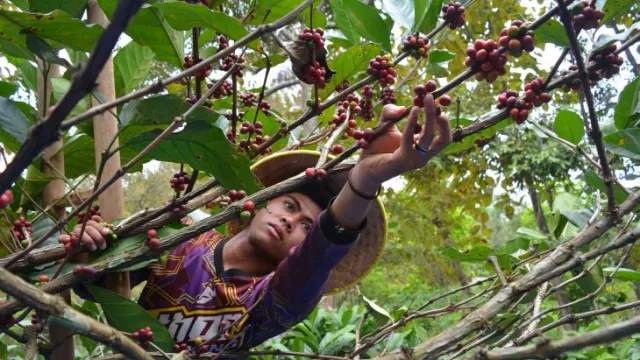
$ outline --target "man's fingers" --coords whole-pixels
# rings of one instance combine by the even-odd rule
[[[439,136],[441,143],[445,146],[451,143],[452,141],[451,125],[448,116],[444,115],[441,115],[437,117],[438,126],[440,130],[440,134]]]
[[[58,240],[60,244],[61,243],[64,243],[68,241],[70,241],[70,237],[69,235],[63,234],[64,235],[60,235]]]
[[[104,236],[96,229],[92,227],[87,227],[85,230],[88,235],[92,238],[95,244],[99,249],[104,250],[106,247],[106,240]]]
[[[85,231],[82,235],[81,241],[89,250],[93,251],[97,250],[97,247],[93,239],[86,231],[86,228]]]
[[[405,149],[410,150],[412,149],[414,142],[414,133],[419,116],[420,110],[418,107],[413,107],[410,112],[406,126],[403,133],[403,141],[402,145]]]
[[[388,120],[395,120],[405,115],[406,110],[406,106],[399,106],[392,104],[388,104],[383,107],[382,113],[379,119],[379,124],[383,123]]]
[[[427,93],[423,99],[426,117],[425,124],[420,134],[418,143],[421,147],[426,148],[430,147],[435,137],[436,121],[436,107],[434,99],[431,93]]]

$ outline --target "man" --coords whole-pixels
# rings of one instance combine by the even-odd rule
[[[321,183],[310,181],[298,189],[270,200],[264,208],[257,211],[249,226],[231,231],[230,239],[212,230],[176,247],[164,265],[155,265],[132,274],[132,283],[148,280],[139,300],[140,304],[165,325],[178,344],[184,343],[189,347],[205,345],[195,351],[210,352],[247,350],[285,331],[308,316],[324,294],[340,291],[354,284],[366,275],[381,253],[385,241],[386,224],[383,207],[377,196],[382,183],[407,171],[422,167],[451,142],[450,124],[445,116],[437,116],[433,97],[428,93],[424,98],[426,121],[418,136],[414,134],[420,111],[417,107],[412,108],[403,134],[394,126],[371,143],[350,172],[331,176]],[[315,166],[319,154],[301,151],[278,154],[265,158],[251,167],[264,186],[270,186]],[[81,240],[91,249],[106,247],[105,236],[109,231],[90,220]],[[381,121],[402,117],[406,108],[387,104],[383,110]],[[436,126],[441,134],[436,138]]]

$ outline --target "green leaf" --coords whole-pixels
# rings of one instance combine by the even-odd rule
[[[269,57],[272,67],[282,63],[286,61],[289,58],[285,55],[281,54],[276,54],[269,56]],[[267,62],[266,58],[262,57],[261,58],[255,61],[252,65],[258,69],[266,68]]]
[[[220,128],[202,121],[193,121],[188,123],[183,130],[169,136],[149,153],[149,157],[157,160],[188,164],[195,169],[201,170],[219,180],[224,187],[231,188],[244,189],[249,195],[261,189],[257,179],[249,170],[249,160],[244,155],[237,153],[234,147],[226,138],[225,134]],[[142,150],[158,136],[160,131],[156,130],[139,135],[127,141],[126,146],[138,151]]]
[[[12,95],[17,91],[18,87],[18,85],[3,81],[0,81],[0,97],[5,97],[7,98]]]
[[[616,16],[629,14],[630,8],[635,4],[637,4],[637,0],[607,0],[603,7],[601,9],[605,14],[603,18],[599,23],[604,24],[615,18]]]
[[[415,12],[414,5],[414,1],[410,0],[382,0],[382,10],[388,14],[394,21],[396,23],[408,29],[412,28],[414,24]]]
[[[545,235],[536,230],[524,227],[521,227],[517,229],[516,233],[523,235],[531,239],[536,240],[547,240],[548,237]]]
[[[88,290],[102,307],[107,321],[110,325],[121,331],[130,332],[134,332],[138,330],[143,326],[147,326],[151,328],[154,334],[154,343],[167,352],[172,352],[174,341],[167,328],[143,308],[131,300],[127,299],[116,293],[86,282],[84,284]]]
[[[427,33],[435,29],[442,8],[443,0],[415,0],[415,17],[414,26],[411,32],[419,31]]]
[[[640,30],[640,23],[635,23],[624,31],[618,34],[606,34],[604,33],[598,36],[598,37],[592,48],[591,53],[592,54],[599,51],[617,41],[623,42],[629,38],[632,35],[636,33]]]
[[[560,110],[558,113],[554,122],[554,129],[558,136],[576,145],[581,141],[585,133],[583,120],[579,115],[572,111],[566,110]]]
[[[631,158],[631,159],[640,160],[640,128],[631,128],[606,135],[603,139],[608,150],[618,155]]]
[[[550,19],[535,30],[535,36],[536,42],[540,45],[547,43],[554,44],[563,47],[569,47],[570,43],[565,31],[564,27],[560,21],[554,19]]]
[[[507,241],[504,246],[504,251],[507,253],[511,254],[516,252],[519,250],[528,250],[528,249],[530,245],[530,241],[528,238],[524,237],[517,237],[515,238]]]
[[[640,281],[640,272],[631,269],[623,268],[619,268],[613,276],[613,278],[621,280],[634,281]],[[608,275],[613,273],[614,267],[608,267],[602,269],[604,273]]]
[[[68,91],[71,85],[70,81],[64,78],[51,78],[52,88],[52,97],[51,104],[57,104],[61,100]],[[89,109],[91,105],[90,96],[86,96],[75,105],[70,114],[70,116],[75,116],[80,114],[84,112]]]
[[[635,126],[635,124],[640,118],[640,78],[637,78],[631,82],[624,88],[619,97],[619,100],[615,110],[614,117],[615,126],[620,130]]]
[[[364,301],[376,312],[388,318],[392,321],[393,321],[393,317],[389,314],[390,313],[377,304],[372,300],[368,299],[366,296],[362,295]]]
[[[40,194],[44,188],[53,178],[47,176],[40,171],[36,166],[30,165],[27,169],[27,173],[25,179],[25,183],[22,185],[25,191],[32,199],[36,199]],[[31,208],[31,203],[29,199],[25,196],[21,198],[20,205],[22,206],[28,203]]]
[[[319,97],[323,100],[327,98],[334,92],[337,85],[342,84],[346,80],[352,81],[354,76],[360,72],[365,72],[370,60],[380,53],[381,47],[377,44],[364,44],[356,45],[341,53],[333,60],[329,64],[329,68],[336,72],[329,83],[325,87],[319,91]]]
[[[65,12],[74,17],[79,18],[81,17],[86,7],[88,0],[29,0],[29,9],[31,12],[44,13],[48,13],[57,10],[61,10]]]
[[[39,37],[53,41],[61,45],[51,44],[54,48],[59,48],[65,46],[75,50],[92,51],[103,31],[101,26],[97,25],[87,25],[81,20],[74,18],[62,11],[58,10],[47,14],[16,12],[0,10],[0,30],[3,34],[3,38],[11,42],[16,46],[23,49],[27,49],[26,39],[28,34],[33,33]],[[28,28],[32,32],[26,32],[22,30]]]
[[[476,246],[461,252],[457,249],[453,248],[447,248],[442,251],[444,255],[452,258],[457,259],[463,262],[483,262],[487,261],[489,256],[494,254],[491,248],[484,246]]]
[[[120,118],[122,127],[130,125],[170,125],[176,117],[181,115],[189,109],[191,105],[181,98],[175,95],[159,95],[136,101],[130,102],[124,106]],[[214,123],[225,117],[203,107],[199,107],[185,120],[188,122],[198,120],[204,121],[210,123]],[[125,140],[130,137],[130,133],[125,129],[126,134],[120,136],[120,138]]]
[[[230,38],[234,40],[238,40],[249,34],[248,30],[244,27],[240,21],[224,13],[213,11],[209,9],[201,3],[192,4],[182,1],[176,2],[157,2],[152,5],[155,8],[160,10],[171,27],[177,30],[188,31],[195,27],[199,27],[209,29],[214,29]],[[255,40],[248,44],[250,48],[258,51],[262,51],[262,46],[259,40]]]
[[[181,31],[177,31],[170,27],[161,11],[151,5],[145,4],[127,26],[126,33],[128,35],[141,46],[148,46],[155,54],[158,60],[164,61],[181,69],[184,61],[184,33]],[[115,10],[118,0],[99,0],[99,5],[110,19]]]
[[[14,101],[6,98],[0,98],[0,142],[7,148],[13,152],[17,151],[20,146],[26,139],[31,124]]]
[[[593,171],[587,171],[585,174],[585,182],[590,185],[599,190],[604,194],[608,193],[607,192],[607,188],[605,184],[603,179]],[[626,200],[629,197],[619,185],[614,183],[613,185],[614,193],[614,197],[617,204],[620,204]],[[640,206],[637,208],[636,209],[640,208]]]
[[[584,228],[592,216],[592,212],[585,209],[579,210],[564,210],[560,213],[567,218],[569,222],[575,226],[580,229]]]
[[[88,61],[89,57],[87,53],[83,51],[76,51],[71,49],[67,49],[67,52],[69,56],[70,60],[72,64],[77,65]]]
[[[21,63],[19,67],[21,72],[21,76],[20,80],[22,81],[26,88],[31,90],[37,94],[37,86],[38,68],[26,60]]]
[[[95,147],[93,139],[89,136],[85,134],[77,134],[63,141],[63,147],[60,151],[64,152],[65,162],[65,176],[68,178],[73,179],[88,173],[93,172],[95,168]]]
[[[357,43],[360,36],[366,39],[383,45],[384,49],[391,51],[390,32],[383,19],[375,9],[357,0],[330,0],[331,7],[334,11],[336,24],[346,37],[353,43]]]
[[[256,8],[250,11],[246,23],[252,25],[268,24],[283,17],[303,3],[303,0],[257,0]],[[268,14],[268,16],[264,17]]]
[[[118,51],[113,61],[116,92],[118,98],[133,91],[142,81],[146,79],[153,65],[154,53],[149,47],[139,45],[133,41]]]
[[[441,63],[443,62],[447,62],[453,59],[455,55],[455,54],[445,50],[434,50],[429,52],[428,62],[431,64]]]
[[[52,47],[39,37],[32,34],[31,32],[27,34],[26,42],[28,49],[33,52],[36,56],[44,61],[60,65],[68,68],[70,64],[64,59],[60,58],[57,54],[57,51],[52,48]]]
[[[595,291],[598,287],[599,285],[595,278],[591,273],[587,273],[587,274],[576,281],[576,282],[581,289],[587,293],[591,293]],[[581,268],[576,268],[573,272],[576,276],[579,272],[576,270],[582,270]]]

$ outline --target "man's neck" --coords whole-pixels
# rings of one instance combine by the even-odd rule
[[[266,259],[264,252],[252,244],[250,241],[248,228],[233,236],[225,245],[223,252],[223,266],[225,270],[232,269],[239,269],[251,275],[258,275],[270,272],[275,270],[278,265]]]

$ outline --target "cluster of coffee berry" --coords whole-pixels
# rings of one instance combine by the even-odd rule
[[[603,78],[609,79],[615,74],[619,73],[620,67],[624,62],[624,58],[614,53],[617,49],[617,44],[612,44],[601,51],[590,55],[589,60],[595,62],[599,63],[603,68],[590,74],[590,79],[597,81]]]
[[[195,75],[196,79],[203,80],[205,79],[211,74],[212,66],[211,64],[207,64],[204,69],[200,71],[195,73]],[[185,60],[183,66],[186,70],[187,69],[202,61],[202,59],[196,59],[194,60],[192,56],[185,56],[184,60]]]
[[[11,190],[7,188],[4,192],[0,197],[0,209],[4,209],[5,208],[14,200],[14,196]]]
[[[213,98],[218,99],[224,97],[229,96],[232,94],[233,88],[231,81],[227,80],[226,79],[223,83],[212,95]],[[210,89],[214,86],[215,82],[213,83],[208,83],[206,88]]]
[[[226,48],[230,45],[229,44],[227,37],[225,35],[221,35],[219,38],[219,50],[221,50]]]
[[[335,90],[338,94],[339,93],[347,89],[350,85],[349,81],[345,79],[342,84],[340,84],[336,85]]]
[[[310,178],[315,178],[319,180],[324,180],[327,176],[327,171],[323,169],[307,168],[305,171],[305,176],[309,177]]]
[[[32,325],[36,325],[41,323],[41,320],[39,316],[35,312],[31,314],[31,323]]]
[[[87,266],[79,265],[75,267],[74,266],[73,274],[77,276],[93,276],[96,272],[94,268],[90,266]]]
[[[250,92],[244,92],[239,95],[240,99],[244,105],[245,106],[252,106],[255,101],[257,101],[258,96],[254,93]]]
[[[136,332],[132,333],[132,337],[138,341],[140,345],[143,349],[147,349],[150,341],[151,343],[154,339],[154,335],[150,327],[146,327],[141,329]]]
[[[78,220],[78,224],[84,222],[84,218],[87,213],[90,221],[94,216],[101,216],[100,210],[99,209],[99,205],[93,205],[86,213],[84,212],[79,212],[77,216]]]
[[[157,231],[154,229],[150,229],[147,233],[149,247],[153,248],[154,249],[158,248],[160,245],[160,241],[157,237]]]
[[[223,71],[228,71],[232,68],[235,63],[241,64],[245,63],[246,59],[244,57],[240,57],[240,58],[236,55],[235,54],[231,54],[224,58],[221,63],[220,68]],[[243,72],[242,74],[241,68],[239,68],[231,75],[235,75],[237,77],[242,78],[243,76]]]
[[[183,172],[178,172],[174,173],[174,174],[170,180],[170,185],[173,190],[177,193],[181,192],[179,191],[184,191],[186,187],[190,182],[191,180],[186,171],[181,171]]]
[[[506,108],[510,108],[510,116],[517,124],[521,124],[527,119],[528,113],[533,107],[533,104],[522,99],[518,99],[519,95],[517,91],[513,90],[508,90],[507,92],[503,93],[498,96],[498,103],[497,108],[500,109]]]
[[[429,38],[421,35],[416,36],[411,34],[403,43],[403,47],[404,51],[408,51],[415,59],[421,58],[428,59],[428,52],[430,48],[429,42],[430,42]]]
[[[540,107],[543,103],[547,103],[551,101],[551,97],[549,93],[544,92],[544,78],[538,77],[531,82],[526,84],[524,88],[525,92],[525,97],[526,101],[530,102],[536,107]]]
[[[177,344],[179,343],[174,344],[173,348],[174,352],[179,353],[177,352],[182,352],[186,354],[189,352],[189,346],[185,342]]]
[[[451,30],[461,26],[465,23],[466,16],[465,7],[459,2],[450,2],[442,7],[443,18]]]
[[[240,134],[248,134],[247,139],[241,139],[239,143],[239,147],[243,149],[251,148],[253,151],[257,151],[262,144],[266,141],[269,140],[269,136],[263,136],[263,125],[260,121],[256,121],[255,125],[247,121],[242,123],[240,130]],[[271,152],[273,148],[269,147],[262,150],[262,154],[266,154]],[[255,133],[256,135],[254,139],[250,139],[251,134]]]
[[[414,88],[414,91],[416,95],[413,100],[415,106],[417,106],[421,108],[424,107],[424,97],[427,93],[431,93],[437,89],[437,83],[433,80],[429,80],[423,85],[419,85]],[[436,115],[440,116],[442,109],[441,111],[441,106],[446,107],[452,104],[452,100],[449,96],[445,94],[436,99]]]
[[[262,111],[266,114],[271,110],[271,106],[270,105],[266,100],[262,100],[258,105],[258,109]]]
[[[378,77],[378,81],[382,87],[394,84],[396,80],[397,74],[396,70],[394,69],[389,55],[382,56],[378,56],[373,60],[371,60],[368,67],[367,72],[371,75]]]
[[[252,201],[247,201],[243,203],[242,212],[241,210],[240,216],[243,221],[247,221],[251,219],[253,217],[253,213],[255,209],[255,203]]]
[[[505,66],[508,58],[498,50],[498,44],[493,40],[483,41],[485,40],[476,40],[473,46],[467,49],[467,53],[468,57],[465,60],[465,65],[476,71],[476,79],[479,81],[485,80],[490,83],[494,82],[499,75],[503,75],[506,73]]]
[[[395,93],[394,89],[388,86],[382,90],[382,91],[380,95],[380,99],[384,105],[389,104],[396,104],[396,100]]]
[[[26,240],[23,230],[28,234],[32,234],[32,226],[31,222],[27,221],[24,216],[20,216],[20,218],[14,221],[13,224],[12,230],[16,238],[22,242]],[[21,244],[25,247],[29,245],[27,240],[26,244]]]
[[[228,191],[228,195],[230,202],[234,202],[238,200],[240,200],[246,197],[247,195],[245,191],[243,190],[236,190],[232,189]]]
[[[317,50],[324,48],[325,42],[324,37],[324,33],[323,29],[319,28],[312,29],[308,28],[303,29],[303,33],[298,36],[299,40],[310,42],[313,41]]]
[[[321,88],[325,87],[325,81],[326,69],[317,61],[315,61],[314,64],[307,65],[304,69],[303,77],[305,82],[309,84],[314,84]]]
[[[362,93],[362,97],[358,104],[362,110],[361,111],[360,116],[365,122],[373,120],[375,116],[373,109],[374,108],[373,101],[374,95],[373,88],[370,84],[363,87]],[[355,128],[355,124],[353,127],[350,122],[349,128]],[[347,135],[352,137],[352,134]],[[395,101],[395,95],[394,98]]]
[[[600,20],[604,17],[604,13],[600,10],[596,9],[587,1],[583,1],[576,4],[571,10],[573,17],[572,21],[574,30],[578,33],[582,30],[594,29],[598,28]]]
[[[346,100],[342,101],[339,106],[336,107],[336,112],[332,118],[330,122],[336,126],[340,125],[349,119],[352,119],[363,110],[358,104],[360,100],[358,96],[353,93],[347,94]],[[347,113],[347,109],[351,109],[348,115]]]
[[[500,32],[500,37],[498,43],[501,46],[508,47],[509,54],[517,58],[522,55],[523,51],[532,52],[535,48],[535,40],[533,31],[529,30],[531,23],[518,20],[511,21],[511,26],[503,29]]]

